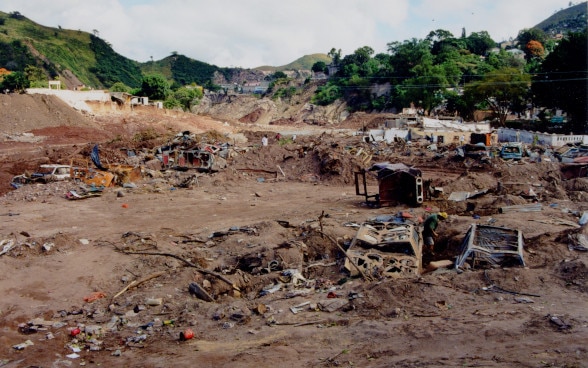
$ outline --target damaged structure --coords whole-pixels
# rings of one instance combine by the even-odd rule
[[[378,182],[378,193],[371,195],[367,192],[366,169],[355,173],[355,179],[356,195],[360,195],[364,196],[367,203],[373,202],[377,206],[394,205],[398,203],[404,203],[415,206],[421,205],[424,200],[424,192],[422,174],[420,170],[401,163],[392,164],[387,162],[374,164],[368,171],[375,174]]]
[[[226,158],[228,154],[228,143],[222,146],[208,145],[200,145],[195,142],[193,137],[189,131],[185,131],[175,136],[174,140],[169,145],[161,147],[157,149],[157,156],[161,161],[164,168],[172,168],[178,170],[185,171],[189,169],[195,169],[201,172],[215,172],[227,167]]]
[[[525,266],[523,255],[523,248],[524,244],[522,232],[518,230],[485,225],[472,224],[466,234],[462,244],[460,253],[456,260],[455,265],[456,269],[485,267],[498,265],[503,266],[509,266],[516,265]]]
[[[359,270],[370,277],[379,277],[383,276],[396,278],[416,276],[422,272],[422,238],[417,226],[411,223],[387,222],[371,222],[362,224],[346,252],[347,256],[345,263],[345,267],[352,277],[358,275]]]

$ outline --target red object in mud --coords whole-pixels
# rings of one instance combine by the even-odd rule
[[[194,336],[194,332],[190,329],[189,328],[180,333],[180,340],[183,340],[181,341],[192,339]]]
[[[77,327],[75,328],[70,331],[70,335],[72,336],[76,336],[81,333],[81,332],[80,328]]]

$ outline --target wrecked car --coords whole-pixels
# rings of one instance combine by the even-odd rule
[[[516,265],[525,266],[523,255],[523,236],[521,231],[502,227],[472,224],[466,234],[462,244],[460,253],[456,260],[455,265],[456,270],[461,270],[464,268],[477,268],[497,266],[511,266]]]
[[[579,145],[569,146],[565,146],[559,149],[555,153],[555,155],[558,160],[563,163],[567,163],[578,162],[578,158],[587,157],[588,155],[588,145],[580,144]]]
[[[471,158],[483,161],[490,159],[490,151],[488,147],[483,143],[479,143],[475,144],[466,144],[456,149],[456,154],[460,157],[466,158]]]
[[[11,187],[18,188],[23,185],[36,182],[41,183],[46,183],[56,181],[61,181],[66,180],[70,178],[70,170],[71,166],[67,165],[53,164],[44,164],[39,166],[38,170],[29,175],[27,174],[18,175],[14,177],[11,182]]]
[[[389,222],[369,222],[361,225],[357,233],[346,252],[347,256],[344,266],[351,276],[357,276],[360,268],[364,274],[374,277],[382,276],[395,278],[410,277],[422,274],[422,252],[423,246],[422,237],[417,226],[411,223]]]
[[[523,147],[521,143],[519,142],[511,142],[503,145],[500,152],[500,157],[503,159],[507,160],[511,159],[514,160],[518,160],[522,159],[523,155]]]
[[[165,152],[162,158],[165,166],[173,168],[177,170],[184,171],[190,169],[190,168],[195,169],[200,172],[214,172],[226,168],[226,160],[216,155],[209,150],[192,149],[188,150],[182,150],[166,154]]]
[[[30,175],[33,181],[47,182],[56,181],[60,181],[65,180],[70,178],[70,165],[47,164],[45,165],[41,165],[39,170]]]

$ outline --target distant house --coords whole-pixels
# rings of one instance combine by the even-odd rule
[[[332,63],[330,64],[328,64],[327,67],[328,75],[331,77],[335,76],[339,69],[339,66]]]
[[[525,52],[519,49],[513,48],[505,51],[512,55],[516,58],[520,59],[524,59],[525,57]]]
[[[242,85],[241,90],[242,94],[243,93],[262,94],[266,92],[267,92],[270,83],[267,81],[262,81],[258,82],[250,82]]]
[[[499,43],[499,47],[502,49],[506,49],[511,48],[515,46],[515,42],[513,41],[504,41]]]

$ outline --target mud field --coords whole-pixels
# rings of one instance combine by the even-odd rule
[[[588,207],[586,178],[563,180],[558,163],[525,159],[518,163],[494,159],[484,162],[456,157],[451,144],[432,152],[423,144],[367,144],[349,131],[303,126],[299,124],[261,126],[186,114],[143,111],[82,115],[51,98],[30,96],[0,96],[0,203],[0,367],[62,367],[85,366],[163,367],[170,366],[237,367],[289,366],[294,367],[588,367],[588,270],[585,243],[586,229],[577,224]],[[434,254],[423,253],[423,275],[393,279],[376,274],[352,277],[345,266],[345,249],[356,235],[359,225],[375,218],[403,213],[417,224],[437,210],[449,213],[448,221],[441,222]],[[87,199],[69,200],[65,194],[85,189],[73,181],[28,184],[14,190],[9,184],[12,176],[32,171],[44,163],[91,165],[90,152],[98,143],[102,163],[141,166],[142,177],[130,185],[114,185]],[[355,193],[354,171],[385,161],[418,167],[430,188],[442,188],[416,208],[401,203],[376,209]],[[455,261],[466,233],[473,223],[519,230],[523,235],[525,265],[505,264],[456,271],[453,266],[434,268],[438,261]],[[190,131],[199,144],[229,144],[226,168],[213,173],[162,169],[155,156],[156,148],[169,143],[181,131]],[[455,191],[481,194],[463,201],[448,200]],[[367,190],[377,192],[377,181],[370,180]],[[269,136],[269,147],[259,145],[264,134]],[[277,142],[275,133],[288,132]],[[289,132],[299,132],[294,142]]]

